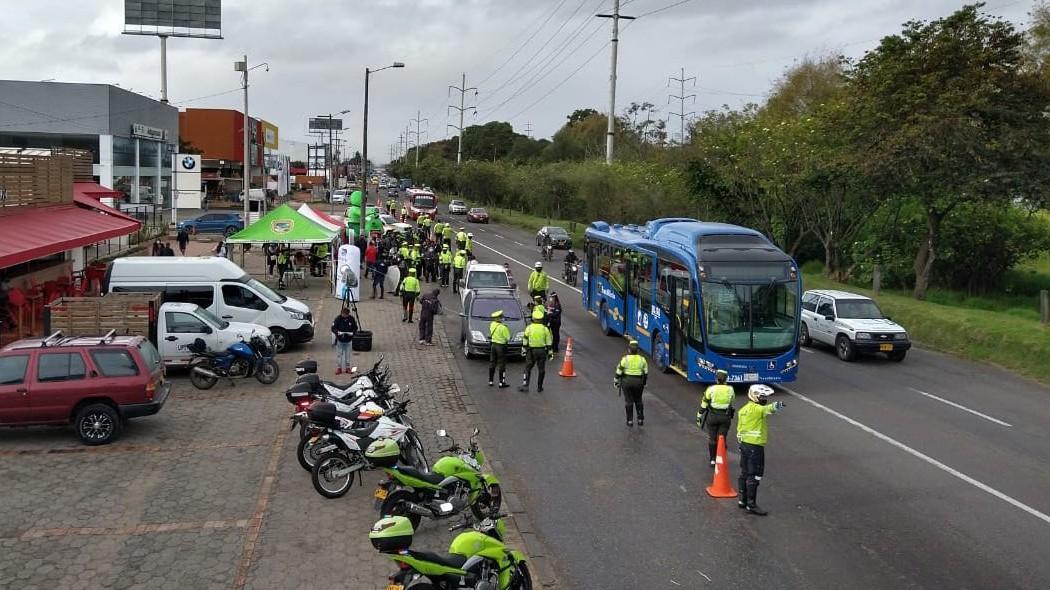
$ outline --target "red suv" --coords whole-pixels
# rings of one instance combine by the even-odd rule
[[[45,339],[22,339],[0,349],[0,426],[22,426],[72,423],[84,445],[101,445],[115,440],[127,419],[157,414],[170,394],[170,384],[165,382],[163,365],[157,349],[142,336],[88,337],[65,338],[57,333]]]

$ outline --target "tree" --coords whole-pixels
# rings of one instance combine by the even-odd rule
[[[578,109],[566,117],[568,121],[567,125],[570,126],[595,116],[598,116],[600,113],[594,109],[588,108],[584,109]]]
[[[866,174],[883,191],[898,198],[912,197],[920,201],[926,216],[925,231],[914,255],[914,297],[924,299],[937,256],[942,220],[960,205],[971,202],[1002,203],[1039,191],[1047,173],[1047,120],[1042,114],[1048,99],[1036,74],[1026,72],[1022,55],[1025,40],[1010,24],[979,13],[980,4],[965,7],[947,17],[930,22],[907,22],[902,33],[884,38],[876,49],[868,53],[849,73],[854,109],[853,132]]]
[[[203,150],[196,147],[190,142],[180,138],[179,141],[179,153],[192,154],[204,154]]]

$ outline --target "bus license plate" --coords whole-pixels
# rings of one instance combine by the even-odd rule
[[[384,488],[378,487],[374,493],[374,497],[379,500],[385,500],[389,492]]]
[[[751,382],[760,380],[759,379],[758,373],[745,373],[744,376],[744,381]]]
[[[891,344],[880,344],[880,351],[885,352],[892,352],[893,350],[893,345]]]

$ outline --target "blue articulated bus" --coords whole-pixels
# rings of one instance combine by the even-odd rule
[[[794,260],[757,231],[733,225],[704,222],[686,218],[662,218],[643,225],[613,225],[600,221],[592,222],[586,231],[585,258],[581,283],[583,307],[598,317],[603,332],[635,338],[660,370],[677,372],[693,382],[714,382],[716,369],[726,370],[732,383],[794,382],[797,373],[801,278]]]

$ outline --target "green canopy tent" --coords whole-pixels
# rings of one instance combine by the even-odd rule
[[[338,239],[338,231],[332,231],[323,227],[297,211],[287,204],[283,204],[243,230],[227,238],[226,244],[263,244],[270,243],[287,244],[294,247],[315,244],[328,244]]]

